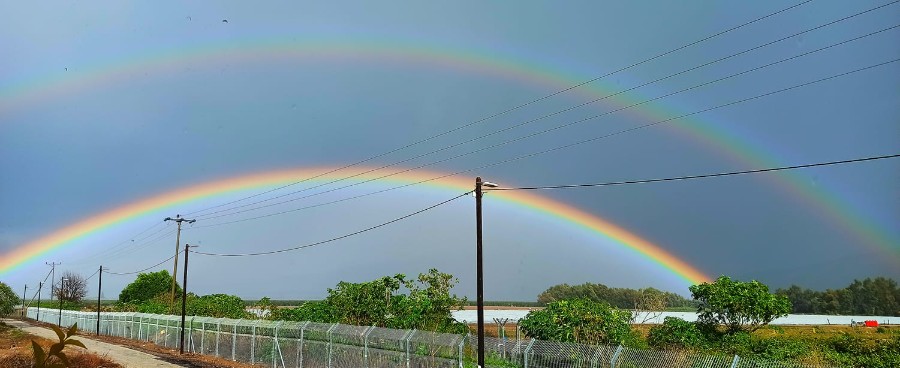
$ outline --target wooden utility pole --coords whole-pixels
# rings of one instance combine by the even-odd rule
[[[23,292],[22,303],[22,317],[24,318],[26,315],[25,299],[27,291],[27,284],[26,284]]]
[[[179,214],[174,218],[167,217],[163,221],[173,221],[177,223],[177,228],[176,243],[174,261],[173,271],[172,275],[171,294],[172,313],[174,314],[175,304],[175,299],[176,279],[177,275],[178,255],[180,247],[180,234],[182,226],[182,222],[193,223],[197,220],[194,219],[184,219]]]
[[[98,280],[98,287],[97,310],[96,331],[96,335],[99,336],[100,328],[100,315],[101,305],[102,283],[102,277],[103,269],[102,264],[99,269]]]
[[[55,281],[55,266],[57,265],[61,265],[61,262],[57,262],[53,261],[55,262],[46,262],[44,263],[52,267],[51,272],[51,289],[50,300],[52,303],[56,287],[55,286],[56,279]]]
[[[484,307],[483,284],[483,261],[482,250],[483,246],[482,235],[482,207],[483,187],[493,188],[498,186],[496,184],[482,181],[481,177],[477,177],[475,183],[475,188],[474,192],[476,200],[476,243],[477,260],[476,264],[477,282],[477,317],[478,321],[477,328],[478,349],[477,353],[478,363],[478,367],[485,368],[484,337]]]

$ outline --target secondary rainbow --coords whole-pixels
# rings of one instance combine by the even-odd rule
[[[174,48],[110,59],[78,72],[58,72],[13,82],[0,89],[0,112],[39,103],[57,97],[127,81],[137,75],[149,73],[171,73],[192,67],[206,68],[224,63],[269,63],[281,60],[298,61],[346,60],[351,62],[394,63],[457,70],[500,77],[532,84],[554,91],[579,83],[596,75],[602,67],[590,72],[575,73],[577,66],[532,62],[541,58],[534,55],[499,56],[494,50],[487,52],[442,48],[426,45],[393,41],[386,43],[379,40],[317,39],[286,40],[249,38],[241,40],[229,40],[228,44],[213,43]],[[800,173],[765,176],[789,198],[804,204],[811,215],[820,218],[900,265],[900,241],[893,238],[873,220],[852,207],[837,194],[809,185],[809,179]],[[667,129],[696,141],[722,157],[726,157],[744,167],[755,168],[797,163],[774,157],[775,149],[767,148],[736,132],[725,131],[722,127],[693,117],[662,125]],[[652,122],[687,113],[654,102],[623,111]],[[570,92],[597,98],[616,93],[620,88],[601,80]],[[648,99],[636,91],[608,98],[606,102],[621,106],[628,106]]]
[[[333,168],[305,168],[257,173],[198,184],[160,194],[115,208],[77,222],[15,248],[0,258],[0,275],[6,274],[48,253],[105,230],[148,213],[188,203],[249,189],[276,186],[301,180],[333,170]],[[633,251],[672,273],[689,284],[711,281],[709,277],[695,267],[685,262],[666,250],[608,221],[570,205],[527,192],[492,192],[491,196],[565,221],[591,231]],[[383,175],[375,172],[367,173],[371,168],[355,167],[319,177],[315,180],[335,180],[358,174],[352,181],[369,181],[405,184],[416,183],[447,175],[439,172],[416,170],[381,179]],[[472,189],[474,183],[459,178],[447,177],[422,183],[426,186],[444,188],[459,194]]]

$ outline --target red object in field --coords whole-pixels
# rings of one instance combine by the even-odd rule
[[[878,327],[878,322],[874,320],[868,320],[864,322],[866,327]]]

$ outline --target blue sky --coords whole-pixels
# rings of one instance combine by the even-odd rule
[[[582,82],[786,7],[788,3],[623,1],[550,3],[270,2],[264,5],[229,1],[211,4],[76,2],[55,5],[7,4],[0,21],[0,137],[0,254],[83,218],[160,193],[211,180],[276,169],[346,165],[477,120],[567,87],[559,81]],[[709,274],[761,280],[775,287],[797,284],[820,289],[842,287],[853,279],[881,275],[900,279],[900,224],[897,159],[851,165],[699,181],[537,193],[576,207],[628,229]],[[477,174],[507,186],[594,182],[700,174],[898,153],[900,62],[892,64],[672,122],[461,175],[469,181]],[[246,297],[317,298],[340,280],[359,281],[396,273],[416,274],[434,266],[460,277],[459,294],[474,296],[474,235],[471,197],[402,222],[327,246],[269,257],[230,259],[192,257],[191,284],[199,294],[222,292]],[[492,203],[486,198],[487,299],[533,300],[541,290],[558,283],[598,282],[613,286],[656,287],[686,294],[686,284],[658,266],[574,225],[521,207]],[[897,28],[853,42],[657,101],[639,109],[656,115],[621,112],[428,167],[433,171],[455,172],[595,137],[899,58]],[[813,2],[552,98],[369,162],[373,166],[387,165],[480,136],[602,96],[635,86],[883,4],[877,1]],[[202,218],[181,237],[208,250],[246,251],[276,249],[334,237],[395,218],[459,193],[416,186],[335,205],[231,225],[199,228],[222,220]],[[43,261],[62,260],[62,268],[89,275],[101,263],[122,272],[144,268],[171,255],[175,239],[165,233],[129,245],[137,232],[162,229],[161,219],[259,193],[260,188],[148,214],[89,237],[3,276],[16,289],[37,283],[48,270]],[[891,5],[628,93],[624,101],[639,102],[896,25],[898,5]],[[622,107],[622,102],[606,100],[400,165],[419,166]],[[822,193],[846,214],[883,234],[882,245],[867,243],[798,193]],[[338,190],[318,197],[228,217],[240,219],[388,188],[381,183]],[[723,149],[684,133],[692,130],[732,137],[718,142],[737,151],[737,142],[768,162],[736,160]],[[491,63],[541,70],[529,78],[483,69]],[[104,294],[112,298],[131,278],[114,275],[104,279]],[[410,50],[426,50],[443,61],[425,62],[410,56]],[[479,56],[483,67],[461,67],[468,54]],[[330,48],[345,50],[338,56],[321,56]]]

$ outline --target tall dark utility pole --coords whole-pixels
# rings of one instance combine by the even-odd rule
[[[476,224],[477,280],[477,291],[478,347],[478,367],[484,368],[484,308],[483,285],[483,261],[482,250],[483,246],[482,235],[482,207],[483,187],[493,188],[498,186],[496,184],[482,181],[481,177],[477,177],[475,182],[476,214]]]
[[[36,316],[36,320],[39,321],[40,321],[40,310],[41,298],[41,294],[43,282],[39,282],[38,299],[37,309]]]
[[[22,317],[24,318],[26,315],[25,299],[27,291],[27,283],[24,288],[22,300]]]
[[[188,267],[188,258],[190,245],[186,244],[184,251],[184,256],[185,258],[184,263],[182,293],[181,318],[180,347],[180,354],[184,354],[184,343],[185,327],[186,305],[186,298]]]
[[[44,263],[50,266],[51,266],[51,287],[50,300],[52,303],[53,299],[55,290],[55,281],[56,283],[55,276],[55,266],[61,264],[61,262],[57,262],[53,261],[55,262],[46,262]]]
[[[175,294],[177,273],[178,255],[180,247],[180,234],[182,226],[182,222],[193,223],[197,220],[193,219],[184,219],[178,213],[175,218],[168,217],[163,220],[166,221],[173,221],[177,223],[177,228],[176,243],[174,261],[173,271],[172,276],[171,293],[172,311],[174,314],[175,302]]]
[[[101,305],[102,283],[102,277],[103,269],[102,264],[99,269],[98,280],[98,287],[97,310],[96,331],[96,335],[99,336],[100,328],[100,315]]]

